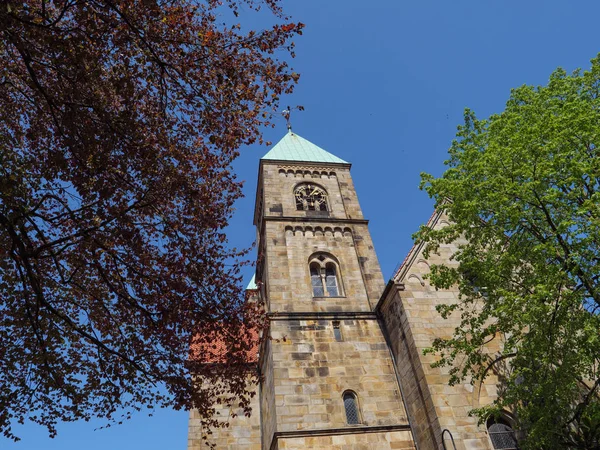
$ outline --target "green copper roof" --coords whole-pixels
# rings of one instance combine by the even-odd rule
[[[305,139],[290,130],[262,159],[263,160],[301,161],[306,162],[335,163],[347,164],[347,162],[328,152]]]
[[[255,281],[255,275],[253,275],[248,285],[247,286],[246,290],[257,290],[258,288]]]

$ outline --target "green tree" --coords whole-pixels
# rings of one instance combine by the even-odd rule
[[[448,168],[440,178],[422,174],[422,187],[448,214],[453,224],[440,230],[421,229],[415,237],[425,242],[427,251],[434,252],[439,245],[464,237],[467,241],[453,257],[459,263],[456,268],[434,266],[430,275],[432,284],[440,289],[458,284],[462,298],[456,305],[443,305],[438,308],[442,315],[457,314],[462,319],[452,338],[436,340],[430,351],[440,355],[439,366],[451,365],[451,384],[466,379],[480,379],[502,365],[510,369],[496,403],[474,411],[482,419],[501,410],[512,410],[525,437],[526,448],[597,448],[600,444],[600,288],[600,119],[600,55],[592,61],[591,69],[570,74],[559,68],[551,76],[547,86],[523,86],[513,90],[503,112],[480,121],[469,109],[449,151]],[[498,355],[485,354],[485,344],[492,339],[504,339],[504,351]]]
[[[298,78],[285,61],[293,50],[293,39],[304,27],[284,17],[276,0],[10,0],[0,2],[0,432],[14,440],[13,424],[28,419],[47,427],[53,436],[56,422],[100,417],[117,420],[143,407],[197,408],[209,424],[215,398],[244,407],[249,401],[245,355],[252,347],[252,324],[260,324],[262,315],[245,311],[238,263],[245,253],[229,247],[224,233],[235,200],[241,196],[241,185],[230,167],[240,147],[261,140],[261,131],[277,110],[280,96],[291,91]],[[264,7],[274,12],[275,24],[264,30],[253,30],[236,21],[240,6],[248,10]],[[192,374],[204,375],[209,380],[198,387]],[[190,359],[190,344],[199,350]]]

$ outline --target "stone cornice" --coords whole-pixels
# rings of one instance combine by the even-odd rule
[[[311,217],[304,217],[282,216],[263,216],[263,222],[268,221],[275,221],[298,222],[304,222],[335,223],[358,224],[364,225],[368,225],[369,221],[365,219],[338,218],[328,217],[319,217],[315,216]]]
[[[373,320],[377,320],[377,316],[375,312],[367,311],[346,311],[330,312],[310,311],[308,312],[277,312],[267,313],[269,320],[335,320],[354,319]]]
[[[351,169],[352,164],[347,162],[343,163],[335,162],[329,162],[307,161],[281,160],[269,159],[261,159],[259,165],[259,171],[263,165],[268,164],[278,165],[293,166],[308,167],[306,166],[326,167],[330,166]]]

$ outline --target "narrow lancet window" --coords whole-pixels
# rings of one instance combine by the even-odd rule
[[[346,413],[347,424],[352,425],[356,424],[360,424],[360,420],[359,416],[358,405],[356,394],[348,391],[344,393],[343,398],[345,411]]]
[[[338,321],[334,321],[333,324],[333,329],[335,340],[339,342],[343,341],[343,339],[340,328],[340,322]]]

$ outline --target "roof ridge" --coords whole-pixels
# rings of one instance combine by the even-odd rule
[[[418,242],[413,244],[411,248],[404,259],[391,278],[392,279],[400,283],[405,277],[408,270],[412,265],[416,257],[420,252],[424,245],[424,242]],[[441,216],[443,215],[444,211],[443,209],[434,209],[432,213],[425,226],[429,228],[434,228]]]

